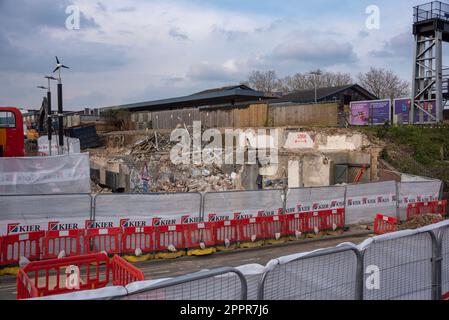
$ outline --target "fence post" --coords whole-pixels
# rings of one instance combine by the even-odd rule
[[[353,251],[356,253],[357,260],[356,279],[355,301],[356,300],[363,300],[364,298],[364,252],[362,252],[357,249]]]
[[[432,265],[432,300],[440,300],[442,296],[442,259],[443,261],[442,252],[442,243],[444,232],[443,230],[440,230],[438,237],[433,233],[435,232],[430,232],[432,240],[432,248],[433,252],[432,254],[433,258]]]
[[[399,185],[398,187],[399,183],[397,181],[396,183],[396,219],[397,217],[398,221],[401,221],[400,212],[400,207],[399,203],[400,205],[399,198],[400,195],[399,190]]]

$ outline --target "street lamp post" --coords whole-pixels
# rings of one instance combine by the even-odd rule
[[[63,155],[63,148],[64,142],[63,133],[64,135],[63,126],[63,106],[62,87],[61,72],[61,68],[65,68],[68,69],[70,68],[64,65],[59,61],[58,57],[56,57],[56,63],[57,61],[56,67],[53,72],[54,74],[57,70],[58,72],[58,83],[57,87],[58,97],[58,120],[59,142],[59,153]]]
[[[322,74],[320,70],[317,70],[309,73],[312,75],[314,75],[314,83],[315,99],[315,104],[317,104],[317,77],[321,75]]]
[[[52,119],[51,112],[52,114],[51,94],[51,83],[50,85],[51,80],[58,80],[52,76],[47,75],[47,76],[43,77],[48,80],[47,102],[47,132],[49,144],[49,153],[51,156],[51,150],[52,132]]]

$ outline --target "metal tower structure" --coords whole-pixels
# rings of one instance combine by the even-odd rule
[[[427,116],[430,122],[443,122],[443,109],[449,97],[448,87],[449,75],[449,68],[443,66],[443,42],[449,42],[449,5],[438,1],[435,1],[414,7],[414,19],[413,32],[415,39],[414,61],[412,91],[412,100],[410,114],[410,123],[423,122],[422,118],[417,115]]]

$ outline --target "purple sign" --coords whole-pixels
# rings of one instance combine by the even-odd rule
[[[400,123],[407,124],[409,123],[409,115],[411,107],[411,99],[396,99],[394,102],[394,113],[398,116],[398,120]],[[435,122],[435,118],[433,118],[423,111],[417,108],[415,108],[414,122],[418,124]],[[423,108],[429,113],[435,117],[436,115],[436,101],[430,101],[428,102],[424,102]]]
[[[351,102],[350,107],[350,124],[353,125],[364,125],[368,124],[369,112],[369,107],[368,102]]]
[[[373,101],[351,102],[350,107],[350,121],[351,125],[381,125],[390,120],[391,109],[391,105],[389,100],[376,100],[378,101]]]

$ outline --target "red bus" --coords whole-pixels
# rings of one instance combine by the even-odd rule
[[[0,157],[22,157],[25,155],[24,144],[24,129],[22,115],[19,109],[11,107],[0,107]]]

